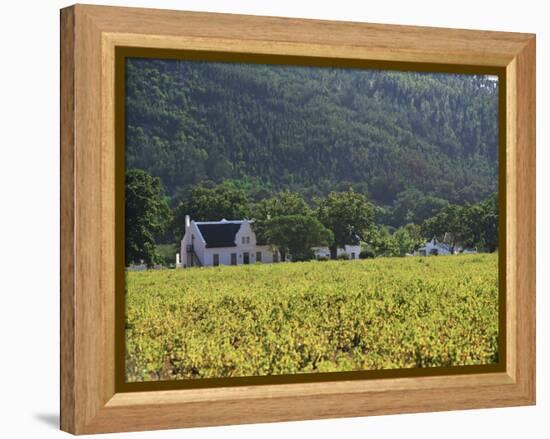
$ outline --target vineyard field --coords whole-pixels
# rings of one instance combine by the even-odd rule
[[[354,261],[331,261],[249,265],[245,266],[155,270],[126,273],[126,374],[128,382],[163,380],[276,375],[283,374],[487,364],[498,362],[498,254],[475,254],[471,255],[371,259]]]

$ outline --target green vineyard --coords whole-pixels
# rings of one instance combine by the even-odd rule
[[[255,376],[298,373],[488,364],[498,361],[498,254],[476,254],[456,256],[389,258],[354,261],[330,261],[148,271],[127,273],[126,371],[129,382],[197,378]]]

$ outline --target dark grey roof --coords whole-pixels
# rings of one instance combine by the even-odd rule
[[[234,247],[236,246],[235,241],[235,237],[241,226],[241,223],[225,222],[221,222],[217,223],[196,223],[206,243],[206,248]]]

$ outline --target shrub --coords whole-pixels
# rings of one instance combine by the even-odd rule
[[[369,249],[365,249],[360,252],[359,257],[361,259],[365,259],[374,258],[375,256],[375,254],[373,250]]]

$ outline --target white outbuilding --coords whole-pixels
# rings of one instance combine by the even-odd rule
[[[337,257],[339,258],[344,257],[351,260],[359,259],[359,257],[361,250],[361,245],[346,245],[343,247],[337,247]],[[331,256],[329,247],[314,247],[313,250],[316,259],[330,259]]]
[[[444,255],[450,255],[454,253],[452,247],[448,244],[443,242],[439,242],[435,236],[434,236],[431,241],[427,242],[424,246],[420,247],[416,250],[414,254],[418,256]]]

